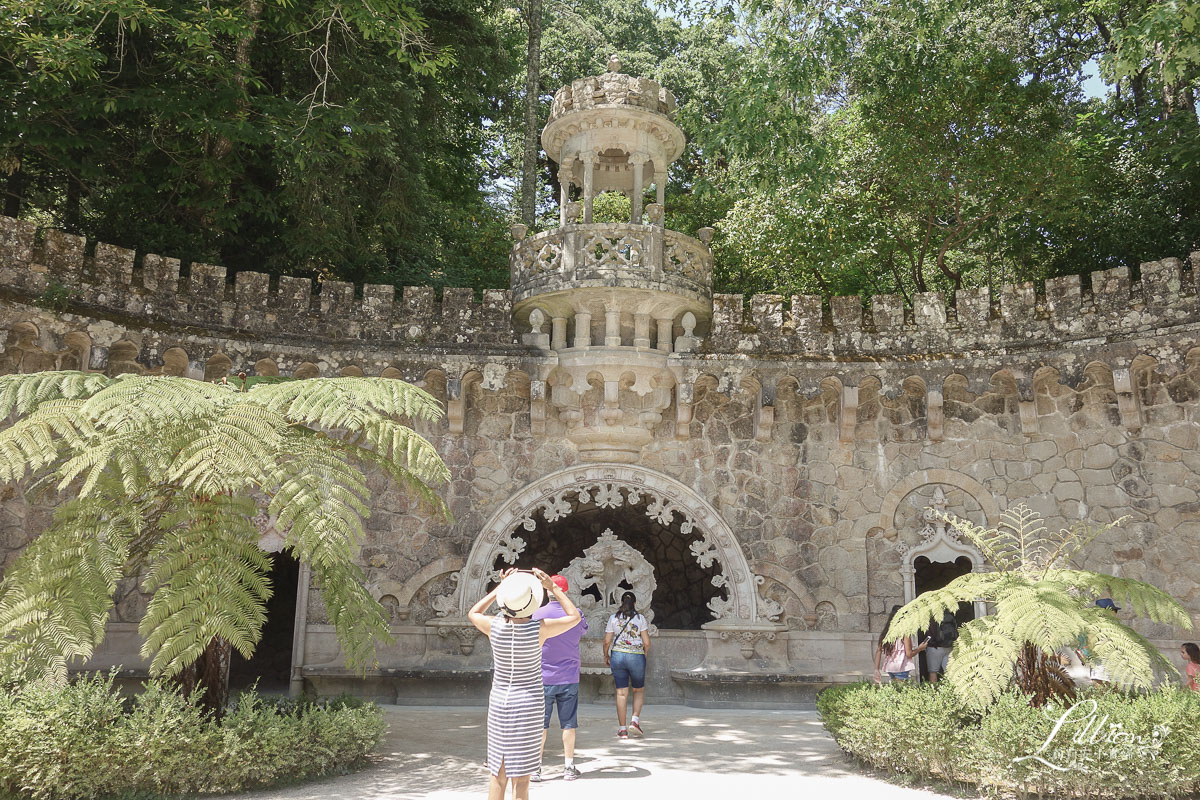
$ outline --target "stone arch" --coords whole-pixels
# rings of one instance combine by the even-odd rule
[[[232,360],[222,352],[218,352],[211,356],[205,363],[204,376],[204,380],[209,382],[218,381],[228,376],[232,368]]]
[[[971,495],[980,505],[985,516],[985,524],[999,516],[1000,510],[994,498],[984,485],[974,478],[959,472],[943,469],[929,469],[912,473],[895,484],[884,498],[879,519],[879,527],[886,531],[893,527],[895,515],[901,503],[912,491],[929,484],[942,484],[958,488]]]
[[[302,362],[295,370],[292,377],[299,379],[307,379],[320,377],[320,370],[318,366],[311,362]]]
[[[806,627],[811,625],[809,617],[813,615],[818,601],[795,573],[769,561],[756,564],[757,575],[781,586],[796,599],[800,606],[800,617]],[[775,609],[763,610],[759,612],[770,621],[777,621],[771,617],[778,617],[781,624],[787,624],[787,620],[792,619],[798,615],[790,613],[786,600],[782,605],[768,597],[766,599],[783,606],[779,615],[769,613]]]
[[[275,359],[267,357],[256,361],[254,365],[254,373],[256,376],[271,377],[275,377],[279,376],[279,369]]]
[[[489,519],[476,539],[461,573],[460,609],[463,614],[485,591],[491,578],[492,567],[510,535],[520,526],[532,531],[536,526],[533,515],[542,510],[556,515],[567,504],[561,500],[563,495],[596,488],[615,496],[620,488],[630,490],[650,499],[649,513],[669,520],[680,514],[687,532],[699,527],[724,571],[729,600],[723,603],[723,613],[713,612],[716,618],[758,621],[757,581],[734,534],[713,506],[684,484],[664,474],[633,464],[611,464],[597,463],[565,468],[528,484],[502,505]]]
[[[69,362],[65,358],[62,368],[86,371],[90,366],[92,347],[91,337],[87,333],[80,331],[73,331],[64,335],[63,343],[69,357]]]
[[[444,556],[424,566],[402,583],[389,584],[393,591],[380,593],[389,593],[396,597],[398,605],[397,610],[397,618],[402,619],[407,619],[413,601],[419,590],[432,580],[448,573],[457,573],[463,568],[463,560],[457,556]]]
[[[136,360],[139,353],[139,347],[133,342],[127,339],[122,339],[110,346],[108,353],[108,374],[113,377],[126,373],[141,374],[142,369]]]
[[[164,352],[163,357],[163,365],[162,370],[164,375],[179,377],[183,377],[187,375],[189,368],[190,360],[186,351],[180,347],[171,347]]]
[[[961,490],[978,504],[984,518],[981,523],[985,526],[1000,516],[1000,509],[989,491],[978,481],[967,475],[949,470],[932,469],[917,472],[898,482],[885,497],[881,510],[880,525],[885,531],[894,529],[896,515],[902,503],[910,494],[925,486],[947,486]],[[945,524],[931,521],[922,535],[922,541],[912,548],[904,545],[897,536],[895,548],[901,555],[900,573],[902,581],[902,600],[907,603],[915,598],[915,563],[922,555],[932,562],[953,561],[965,556],[970,562],[973,571],[985,566],[981,554],[968,542],[962,540],[952,533]],[[977,602],[976,614],[981,615],[985,609]]]

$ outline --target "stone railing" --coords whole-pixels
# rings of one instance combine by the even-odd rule
[[[527,238],[515,244],[509,257],[514,301],[518,302],[543,293],[568,288],[612,286],[653,288],[706,302],[711,296],[713,256],[699,240],[657,226],[625,223],[593,223],[589,224],[571,224]]]
[[[641,108],[672,118],[676,107],[674,94],[651,79],[618,73],[607,73],[602,75],[583,78],[559,89],[555,94],[548,122],[573,111],[580,111],[606,105],[621,105]]]

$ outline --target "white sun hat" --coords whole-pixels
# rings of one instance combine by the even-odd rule
[[[505,578],[500,584],[497,591],[496,602],[509,617],[516,618],[530,617],[540,607],[544,592],[541,582],[531,573],[523,572],[516,572]]]

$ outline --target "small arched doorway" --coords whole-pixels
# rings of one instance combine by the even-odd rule
[[[300,568],[298,561],[287,553],[277,552],[270,555],[272,565],[269,575],[273,592],[266,605],[266,618],[261,638],[250,659],[245,659],[235,650],[230,657],[230,689],[245,689],[257,683],[258,691],[266,693],[284,693],[288,692],[291,675],[293,642]]]

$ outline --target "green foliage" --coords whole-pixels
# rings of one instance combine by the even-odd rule
[[[153,681],[131,700],[124,700],[114,687],[112,676],[94,675],[60,687],[35,682],[0,696],[0,790],[39,800],[132,797],[152,798],[194,793],[224,793],[343,771],[359,763],[379,741],[385,728],[379,708],[371,704],[327,703],[275,703],[250,692],[241,695],[231,712],[218,723],[165,682]]]
[[[33,301],[35,305],[52,311],[61,312],[66,311],[72,298],[72,294],[69,288],[60,283],[52,281],[42,293]]]
[[[1140,695],[1089,691],[1076,705],[1053,703],[1034,709],[1027,696],[1008,690],[982,713],[970,710],[947,684],[932,687],[853,685],[825,690],[818,697],[818,710],[827,728],[844,750],[876,767],[921,778],[973,783],[995,795],[1013,792],[1086,798],[1183,797],[1200,788],[1200,693],[1168,689]],[[1066,720],[1055,734],[1055,726],[1066,713]],[[1044,761],[1026,757],[1037,753]]]
[[[503,268],[503,220],[484,202],[480,159],[486,117],[494,113],[498,90],[517,67],[502,30],[499,3],[369,0],[353,3],[182,2],[19,1],[6,4],[0,48],[0,177],[5,213],[32,217],[115,244],[243,269],[296,273],[327,273],[354,279],[436,282],[436,270],[459,282],[478,283]]]
[[[139,628],[153,675],[175,675],[191,663],[218,637],[248,658],[259,638],[270,591],[267,559],[257,546],[259,533],[253,521],[261,497],[289,552],[309,564],[349,662],[362,665],[373,660],[375,641],[388,635],[380,606],[368,592],[355,559],[371,497],[362,468],[373,467],[394,479],[435,513],[449,516],[431,483],[445,482],[449,473],[430,443],[397,420],[434,420],[442,414],[438,402],[423,391],[395,379],[348,378],[256,383],[243,389],[181,378],[124,376],[114,379],[76,371],[0,377],[0,412],[17,414],[16,422],[0,432],[0,481],[32,480],[61,494],[50,528],[33,541],[0,582],[0,674],[10,679],[63,678],[71,658],[86,659],[100,642],[117,583],[124,577],[141,576],[150,601]]]
[[[1147,690],[1153,683],[1155,671],[1176,672],[1155,646],[1108,611],[1094,606],[1095,599],[1106,597],[1152,621],[1191,630],[1190,615],[1177,601],[1154,585],[1071,568],[1066,565],[1092,541],[1121,522],[1095,528],[1081,522],[1069,530],[1049,533],[1036,513],[1019,503],[1003,512],[997,528],[986,529],[954,516],[945,519],[980,551],[996,571],[963,575],[943,588],[921,594],[897,613],[886,636],[891,640],[914,635],[960,603],[981,600],[994,604],[995,612],[962,625],[948,664],[946,678],[968,705],[979,710],[996,701],[1013,682],[1015,668],[1026,643],[1054,659],[1063,648],[1074,647],[1079,637],[1085,635],[1116,686]]]

